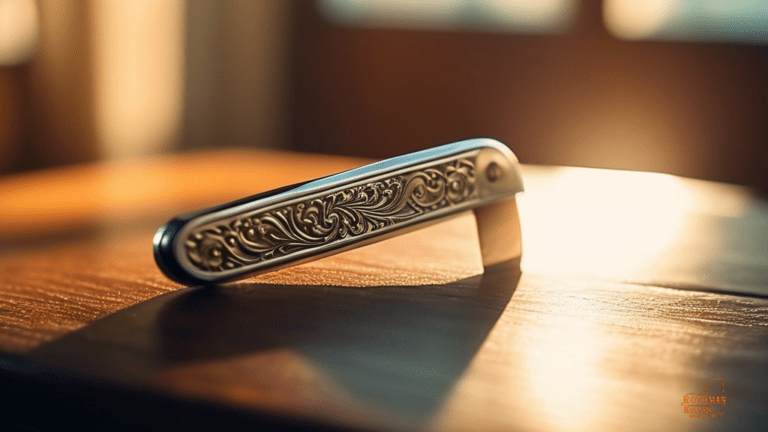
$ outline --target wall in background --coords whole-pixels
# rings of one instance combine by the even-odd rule
[[[496,137],[511,146],[523,162],[655,171],[768,188],[768,47],[762,45],[620,40],[608,32],[604,23],[602,1],[583,0],[573,27],[560,35],[432,31],[351,27],[329,23],[312,2],[301,3],[298,14],[294,132],[296,149],[384,157],[434,145],[477,136]]]
[[[95,0],[72,2],[41,0],[29,3],[37,22],[34,46],[29,55],[18,62],[0,67],[0,142],[0,172],[20,171],[106,159],[129,158],[176,148],[183,114],[184,88],[184,30],[185,2],[181,0],[156,1],[152,0]],[[0,6],[0,21],[20,19],[19,14]],[[0,5],[18,0],[0,0]]]
[[[121,0],[93,0],[88,2],[88,31],[91,39],[92,59],[88,66],[92,71],[93,100],[97,138],[102,157],[109,159],[136,156],[176,148],[182,123],[184,99],[185,26],[186,2],[182,0],[133,0],[129,2]]]
[[[721,5],[713,0],[685,0],[686,9],[650,9],[649,20],[632,23],[632,7],[651,4],[640,0],[548,0],[545,20],[534,17],[541,3],[531,0],[451,1],[456,7],[437,26],[401,14],[397,25],[363,16],[369,27],[354,27],[362,9],[380,7],[369,0],[219,2],[171,0],[158,3],[151,0],[63,2],[42,0],[24,3],[37,9],[36,36],[18,37],[21,56],[34,55],[20,64],[0,66],[0,173],[182,149],[224,146],[288,147],[307,151],[386,157],[434,145],[477,136],[495,137],[509,144],[524,162],[655,171],[756,186],[768,191],[768,45],[704,42],[700,39],[764,40],[759,28],[740,33],[704,30],[690,42],[672,42],[668,38],[685,38],[677,24],[696,25],[702,17],[685,11],[703,11],[697,4]],[[358,6],[335,17],[321,6],[342,7],[350,3]],[[0,0],[0,24],[5,6],[16,0]],[[410,7],[411,2],[399,1],[386,6]],[[0,45],[0,56],[11,51]]]
[[[216,2],[190,1],[187,7],[186,90],[186,113],[182,146],[186,148],[233,146],[285,147],[288,141],[292,59],[295,10],[293,1],[271,0],[270,1]]]

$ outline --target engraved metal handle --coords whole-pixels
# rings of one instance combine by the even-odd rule
[[[484,266],[519,258],[521,253],[520,227],[514,195],[523,189],[518,160],[507,147],[491,139],[475,139],[446,145],[398,157],[308,182],[285,187],[198,212],[178,216],[159,229],[154,238],[155,259],[160,269],[171,279],[189,285],[210,284],[238,279],[316,259],[405,233],[470,209],[475,211]]]

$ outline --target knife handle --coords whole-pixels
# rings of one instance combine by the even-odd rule
[[[409,232],[467,210],[475,210],[484,266],[520,257],[521,248],[519,220],[514,195],[523,190],[519,164],[514,154],[504,144],[488,139],[474,139],[437,147],[393,158],[315,180],[283,187],[215,207],[175,217],[158,230],[153,241],[155,259],[158,266],[170,279],[188,285],[214,284],[239,279],[317,259]]]

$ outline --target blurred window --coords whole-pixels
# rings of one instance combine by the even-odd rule
[[[567,30],[575,19],[578,5],[577,0],[374,0],[319,0],[320,9],[329,20],[342,25],[444,30],[463,30],[497,32],[541,32],[552,33]]]
[[[764,0],[680,0],[676,1],[658,0],[604,0],[604,19],[607,27],[615,36],[624,39],[662,39],[677,40],[742,42],[760,44],[768,43],[768,2]]]
[[[0,0],[0,66],[22,63],[30,58],[34,51],[38,36],[38,24],[37,9],[34,0]]]

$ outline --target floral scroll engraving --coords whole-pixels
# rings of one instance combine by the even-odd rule
[[[226,271],[319,247],[335,241],[364,236],[407,221],[436,210],[458,204],[477,197],[477,180],[473,158],[463,158],[455,161],[340,190],[318,197],[266,211],[262,211],[210,223],[198,228],[187,237],[185,248],[188,260],[201,270],[212,272]]]

